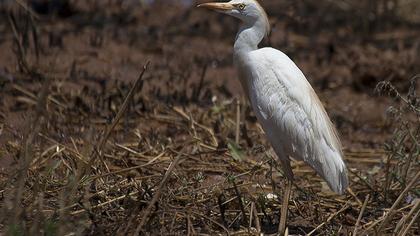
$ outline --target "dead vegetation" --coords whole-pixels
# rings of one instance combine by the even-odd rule
[[[236,22],[167,1],[141,6],[129,1],[62,1],[63,4],[42,5],[43,1],[11,1],[10,5],[0,4],[0,118],[0,233],[12,235],[124,235],[128,234],[195,235],[252,235],[276,233],[284,183],[281,171],[249,107],[242,96],[232,66],[230,49],[236,27]],[[346,1],[339,1],[337,6],[325,0],[318,8],[311,2],[264,1],[272,18],[273,32],[267,44],[283,49],[300,65],[320,95],[342,136],[351,183],[348,193],[342,197],[334,195],[313,171],[299,161],[292,165],[297,176],[290,203],[288,230],[290,235],[420,235],[418,216],[420,211],[420,143],[420,99],[418,95],[420,61],[418,57],[420,31],[415,22],[399,17],[400,8],[384,12],[377,0],[378,17],[388,23],[382,25],[376,20],[361,23],[347,18],[355,8],[371,12],[362,5],[357,7]]]

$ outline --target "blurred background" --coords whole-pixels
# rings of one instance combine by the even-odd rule
[[[200,140],[214,152],[198,157],[203,163],[194,169],[198,159],[179,166],[185,192],[220,182],[230,173],[240,173],[252,169],[254,164],[245,161],[236,168],[237,157],[248,156],[255,162],[266,159],[265,151],[269,147],[243,94],[232,60],[232,47],[239,23],[236,19],[194,7],[205,1],[177,0],[2,0],[0,4],[0,175],[2,179],[2,213],[0,232],[53,232],[85,234],[101,233],[106,234],[131,232],[130,224],[142,217],[127,210],[127,201],[148,203],[163,172],[181,146],[187,146],[192,153],[203,148],[185,145],[186,140]],[[317,231],[321,236],[337,231],[341,224],[344,236],[351,234],[361,203],[368,193],[379,202],[372,203],[368,219],[360,223],[366,231],[385,208],[390,207],[419,168],[419,100],[418,96],[420,65],[420,0],[260,0],[267,12],[273,31],[260,45],[279,49],[288,55],[302,70],[323,102],[341,137],[349,165],[354,173],[354,193],[333,203],[338,207],[314,206],[326,212],[340,209],[349,198],[355,201],[354,209],[345,211],[337,223]],[[140,168],[123,175],[116,174],[89,185],[71,184],[80,169],[84,151],[87,160],[117,113],[126,95],[147,61],[151,62],[145,73],[141,91],[136,93],[124,117],[101,152],[101,160],[86,178],[129,168],[151,160],[130,160],[130,154],[138,158],[142,155],[154,156],[163,153],[169,157],[153,168]],[[168,220],[163,210],[155,213],[162,222],[151,220],[146,231],[153,233],[177,232],[181,234],[225,230],[213,224],[207,228],[199,224],[200,215],[183,213]],[[292,209],[291,232],[308,233],[327,219],[318,216],[308,219],[297,207]],[[128,195],[136,188],[136,198],[106,205],[113,213],[97,205],[119,197],[117,192],[106,187],[128,179],[149,181],[147,187],[131,183],[123,188]],[[311,209],[311,198],[322,199],[316,192],[323,188],[321,184],[311,186],[309,170],[302,170],[299,179],[316,190],[295,195],[305,209]],[[220,219],[220,212],[210,219],[233,231],[243,229],[237,215]],[[278,205],[269,205],[270,212],[261,213],[262,231],[272,232],[277,219],[266,217],[275,214]],[[184,209],[188,204],[173,191],[174,199],[160,202],[163,209]],[[226,187],[204,193],[216,207],[220,192],[234,196],[238,193]],[[205,170],[215,162],[221,162],[224,155],[233,156],[232,163],[225,163],[220,173]],[[193,203],[196,210],[211,212],[208,202]],[[269,183],[272,179],[263,171],[256,178]],[[256,191],[241,189],[248,194],[243,199],[252,199]],[[420,196],[418,186],[407,205]],[[66,218],[84,226],[75,230]],[[414,235],[420,231],[417,223],[408,232]],[[166,222],[176,222],[178,226],[159,228]],[[128,227],[121,230],[120,224],[129,216]],[[239,211],[239,205],[229,205],[232,212]],[[265,211],[263,205],[256,208],[258,212]],[[174,178],[175,186],[182,181]],[[195,188],[189,185],[192,178]],[[391,223],[397,225],[398,217]]]
[[[183,100],[182,96],[175,96],[185,90],[192,91],[189,86],[200,81],[202,70],[206,67],[204,82],[211,91],[201,91],[199,102],[210,104],[213,95],[221,99],[243,96],[232,63],[232,46],[239,22],[232,18],[200,9],[194,9],[197,2],[187,0],[179,1],[147,0],[141,1],[129,0],[121,1],[9,1],[2,2],[0,45],[2,53],[0,60],[1,70],[5,73],[25,69],[16,67],[18,63],[15,53],[14,36],[9,26],[9,11],[13,12],[18,30],[28,29],[27,35],[22,35],[23,57],[31,63],[38,63],[39,67],[75,80],[85,77],[92,77],[101,80],[131,80],[135,78],[141,65],[147,60],[151,60],[155,78],[151,83],[159,85],[160,95],[176,100]],[[272,33],[260,46],[272,46],[284,52],[296,62],[320,95],[344,138],[345,146],[369,147],[383,143],[382,134],[387,103],[373,92],[378,82],[385,80],[390,81],[403,91],[408,91],[410,79],[417,75],[419,66],[419,44],[420,4],[417,0],[347,1],[267,1],[260,1],[267,11],[272,25]],[[31,47],[34,36],[37,48]]]

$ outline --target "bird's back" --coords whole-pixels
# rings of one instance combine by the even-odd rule
[[[343,193],[348,184],[346,169],[342,157],[341,145],[335,129],[318,97],[301,71],[285,54],[272,48],[263,48],[250,52],[242,58],[236,58],[238,68],[240,72],[242,82],[253,107],[255,113],[276,153],[283,162],[288,161],[290,156],[298,160],[302,160],[309,164],[317,173],[325,179],[332,190],[338,193]]]

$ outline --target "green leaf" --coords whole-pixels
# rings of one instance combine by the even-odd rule
[[[48,236],[52,236],[57,235],[58,229],[58,223],[55,221],[51,219],[48,219],[45,223],[44,227],[45,235]]]
[[[228,148],[232,157],[237,161],[242,161],[244,159],[245,155],[241,149],[239,145],[238,146],[235,142],[229,141],[228,142]]]

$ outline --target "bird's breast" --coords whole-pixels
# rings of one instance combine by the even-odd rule
[[[249,86],[249,98],[252,106],[260,122],[275,122],[274,115],[282,112],[281,109],[283,109],[285,104],[289,104],[288,98],[285,93],[285,89],[277,80],[273,80],[256,78],[257,79],[248,80]]]
[[[234,56],[235,65],[237,69],[240,81],[244,91],[247,96],[258,119],[262,122],[263,120],[270,119],[275,111],[278,107],[280,100],[284,100],[288,98],[284,96],[284,87],[274,78],[276,77],[272,75],[272,71],[262,71],[250,64],[250,60],[244,55],[240,56]]]

